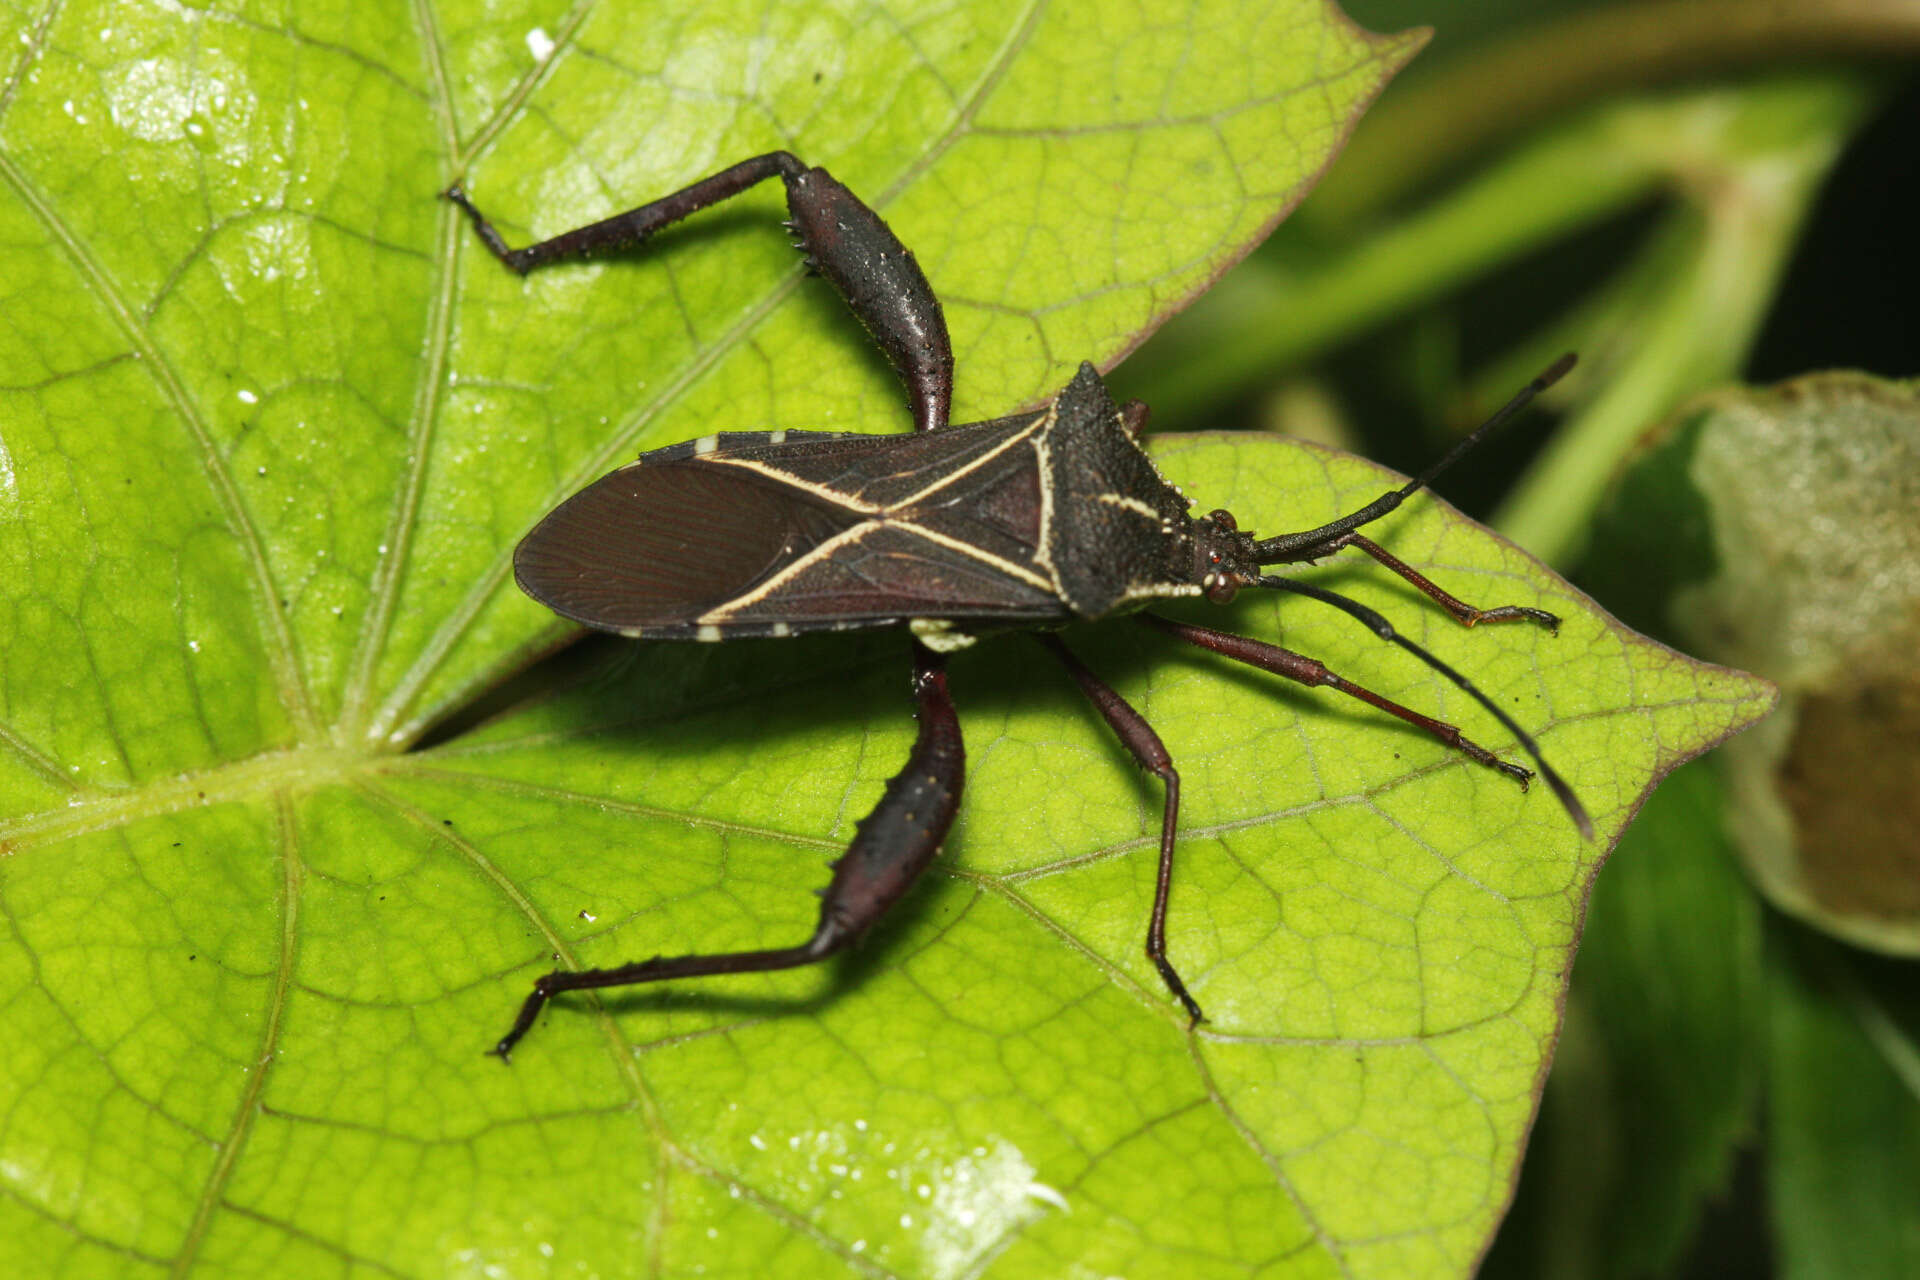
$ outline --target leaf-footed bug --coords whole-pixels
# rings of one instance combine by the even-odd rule
[[[1358,601],[1264,567],[1312,561],[1352,546],[1406,580],[1464,625],[1521,620],[1557,629],[1555,616],[1531,607],[1472,608],[1357,531],[1391,512],[1573,366],[1565,355],[1424,473],[1349,514],[1312,529],[1258,539],[1221,509],[1196,518],[1138,444],[1146,407],[1115,404],[1090,362],[1044,407],[991,420],[949,425],[954,366],[942,308],[912,255],[872,209],[826,172],[781,151],[752,158],[663,198],[522,249],[510,249],[458,184],[444,193],[467,213],[488,249],[513,272],[635,246],[661,228],[777,175],[785,185],[795,244],[848,303],[907,385],[916,432],[900,436],[778,430],[722,432],[647,453],[562,502],[517,547],[516,581],[534,599],[581,625],[626,636],[707,641],[898,625],[912,630],[918,731],[909,759],[834,866],[813,935],[795,947],[650,959],[609,968],[544,974],[493,1052],[506,1059],[550,998],[562,992],[809,965],[846,948],[903,896],[936,854],[958,807],[966,759],[945,670],[945,654],[995,632],[1029,628],[1082,689],[1135,760],[1166,784],[1157,879],[1145,952],[1194,1025],[1204,1015],[1166,953],[1166,918],[1179,810],[1179,773],[1147,720],[1081,663],[1055,632],[1071,623],[1120,615],[1241,663],[1363,700],[1525,786],[1533,774],[1467,739],[1459,730],[1348,681],[1314,659],[1268,643],[1142,612],[1151,601],[1201,596],[1224,605],[1242,588],[1273,588],[1330,604],[1414,655],[1474,698],[1521,744],[1584,836],[1593,835],[1587,812],[1522,728],[1473,684]]]

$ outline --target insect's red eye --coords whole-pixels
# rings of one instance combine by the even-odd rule
[[[1208,600],[1214,604],[1223,605],[1231,603],[1237,594],[1239,584],[1223,576],[1216,576],[1205,586],[1205,593]]]
[[[1229,531],[1237,530],[1237,520],[1230,512],[1224,509],[1216,509],[1209,513],[1208,519],[1218,526]]]

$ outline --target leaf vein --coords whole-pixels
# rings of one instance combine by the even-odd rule
[[[0,150],[0,178],[14,191],[65,254],[98,301],[136,349],[158,389],[186,429],[200,457],[202,469],[227,526],[242,549],[253,583],[252,602],[255,619],[265,633],[270,661],[283,704],[306,738],[314,732],[313,712],[289,622],[280,604],[260,532],[252,519],[199,411],[175,368],[100,263],[4,150]]]

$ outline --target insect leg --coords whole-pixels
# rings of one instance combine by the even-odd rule
[[[1317,559],[1349,545],[1360,550],[1411,584],[1438,604],[1463,625],[1471,627],[1477,624],[1521,620],[1536,622],[1557,633],[1560,619],[1550,612],[1526,606],[1508,605],[1483,610],[1465,603],[1376,543],[1357,532],[1348,531],[1302,554],[1287,556],[1288,561]]]
[[[491,1052],[506,1060],[549,999],[561,992],[632,985],[680,978],[795,968],[822,960],[854,942],[905,894],[938,851],[957,809],[964,779],[964,747],[941,656],[916,643],[914,684],[919,730],[906,767],[889,782],[879,803],[858,826],[847,852],[831,864],[834,875],[823,895],[819,921],[813,936],[798,946],[754,951],[651,959],[607,969],[551,972],[538,979],[511,1028]]]
[[[465,211],[487,248],[510,270],[523,275],[539,265],[575,258],[587,258],[639,245],[658,230],[743,191],[776,174],[788,177],[806,172],[805,166],[787,152],[775,152],[745,160],[662,198],[520,249],[510,249],[458,182],[442,194]]]
[[[786,151],[751,158],[662,198],[521,249],[510,249],[458,183],[443,194],[466,212],[487,247],[508,268],[520,274],[552,261],[588,257],[637,245],[662,228],[778,175],[785,183],[792,231],[810,266],[832,284],[884,352],[908,388],[917,430],[930,430],[947,425],[952,393],[953,356],[942,308],[915,259],[876,212],[824,169],[809,167]]]
[[[1279,589],[1320,601],[1346,612],[1374,632],[1377,636],[1406,650],[1475,699],[1511,734],[1536,761],[1540,775],[1574,821],[1584,837],[1591,839],[1593,835],[1591,819],[1569,785],[1544,759],[1536,742],[1503,710],[1463,675],[1408,638],[1398,633],[1382,615],[1357,601],[1317,585],[1277,575],[1261,575],[1256,585]]]
[[[1166,787],[1155,894],[1145,950],[1166,985],[1188,1012],[1191,1027],[1203,1019],[1203,1012],[1166,956],[1165,930],[1179,807],[1179,777],[1162,742],[1149,723],[1114,690],[1091,673],[1055,635],[1043,634],[1035,637],[1055,655],[1141,766],[1162,779]]]
[[[1177,622],[1150,614],[1133,615],[1142,623],[1187,642],[1229,658],[1293,680],[1306,686],[1330,688],[1365,702],[1424,731],[1478,763],[1486,765],[1518,781],[1524,791],[1533,774],[1529,770],[1501,759],[1492,752],[1467,739],[1457,727],[1424,715],[1340,677],[1317,660],[1279,646],[1214,629]]]

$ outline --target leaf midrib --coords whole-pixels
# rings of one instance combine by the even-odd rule
[[[155,341],[142,317],[121,293],[114,279],[4,149],[0,146],[0,181],[12,189],[87,284],[88,290],[145,365],[154,384],[186,430],[214,498],[246,561],[251,609],[259,624],[281,703],[303,740],[312,740],[319,730],[312,702],[300,665],[290,623],[278,598],[263,539],[194,400],[185,387],[170,355]]]
[[[386,778],[417,778],[485,787],[495,783],[520,792],[537,792],[551,799],[593,805],[637,817],[654,817],[679,824],[768,839],[808,849],[837,848],[843,843],[805,834],[716,819],[661,807],[618,803],[599,796],[496,780],[489,776],[435,767],[432,755],[400,756],[368,753],[324,745],[312,745],[265,753],[198,771],[152,780],[128,789],[75,797],[68,805],[25,813],[0,822],[0,851],[7,854],[186,811],[373,782]]]

